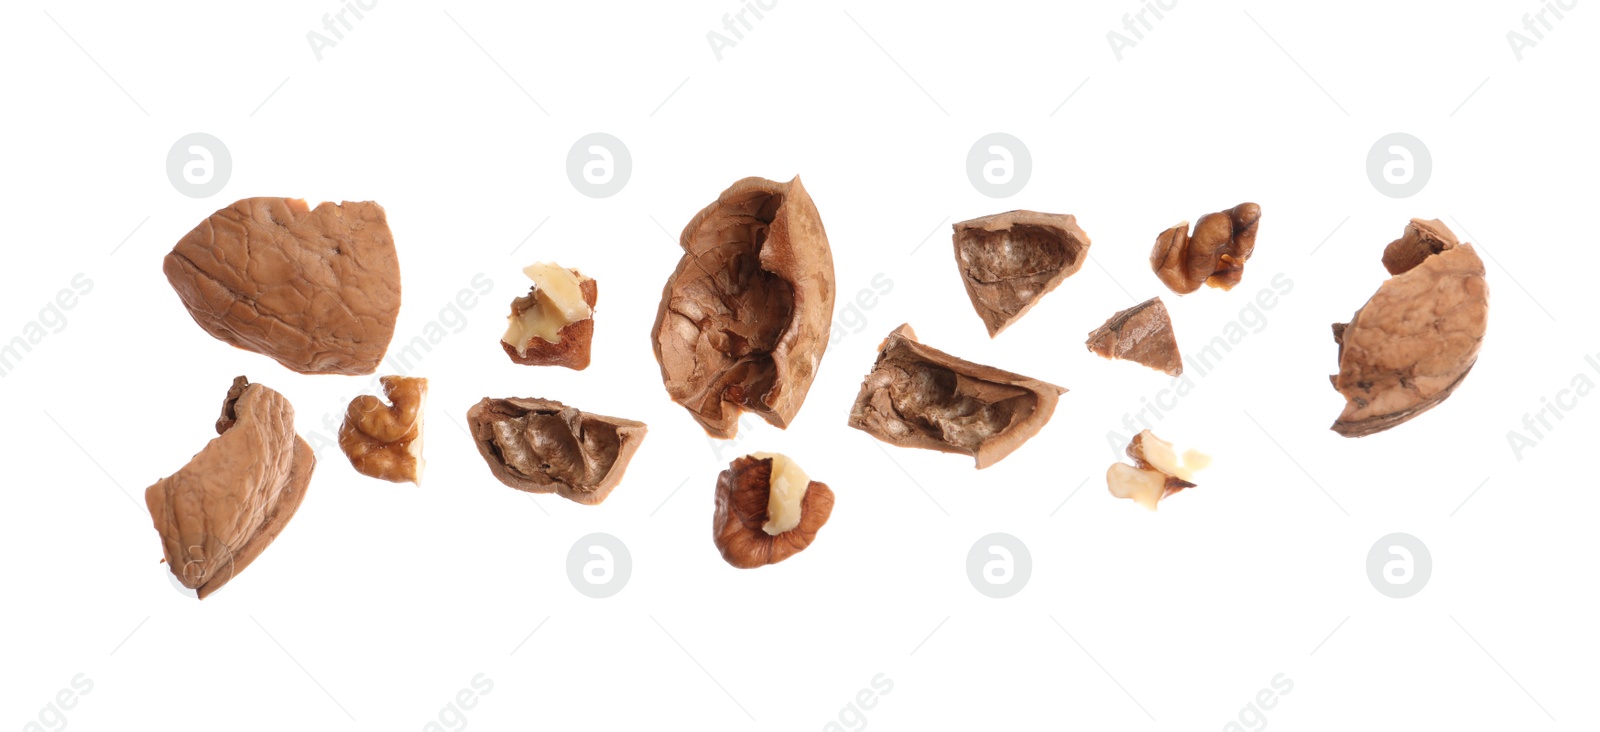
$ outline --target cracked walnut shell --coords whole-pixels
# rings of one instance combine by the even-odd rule
[[[339,446],[356,470],[363,475],[393,482],[409,482],[420,485],[424,464],[422,453],[423,409],[427,393],[427,379],[418,377],[382,376],[381,381],[388,404],[374,395],[360,395],[351,401],[338,434]]]
[[[1041,430],[1054,412],[1062,387],[988,366],[972,363],[919,343],[909,325],[904,324],[892,331],[882,344],[874,367],[864,380],[850,414],[849,425],[893,446],[913,447],[974,456],[977,469],[986,468],[1004,458]]]
[[[226,396],[216,427],[219,434],[177,472],[146,488],[145,501],[161,540],[166,563],[178,581],[203,600],[248,567],[280,533],[299,508],[315,466],[315,456],[309,445],[293,431],[294,409],[280,393],[238,376]]]
[[[1091,241],[1072,215],[1018,210],[960,222],[953,225],[953,239],[956,259],[967,295],[992,338],[1018,320],[1044,296],[1081,268],[1087,257]]]
[[[646,435],[646,425],[636,421],[586,413],[553,400],[534,398],[484,398],[467,412],[468,427],[479,450],[495,477],[509,487],[532,493],[554,493],[580,504],[593,505],[601,503],[621,480],[632,457]]]
[[[653,330],[653,348],[667,392],[713,437],[726,440],[736,435],[740,413],[750,410],[778,428],[786,428],[800,410],[830,339],[835,287],[831,250],[817,209],[797,176],[786,184],[754,177],[738,181],[686,224],[679,241],[684,254],[665,285]]]
[[[1194,292],[1203,284],[1228,291],[1241,281],[1244,265],[1253,252],[1261,210],[1256,203],[1242,203],[1229,210],[1204,215],[1196,222],[1192,235],[1187,221],[1170,228],[1159,235],[1149,257],[1153,271],[1168,288],[1180,295]]]
[[[398,259],[383,208],[374,202],[323,203],[311,210],[303,200],[282,198],[248,198],[217,211],[182,238],[164,260],[163,272],[194,320],[213,337],[240,348],[266,355],[299,373],[369,374],[375,371],[391,339],[401,299]]]
[[[1086,346],[1092,352],[1106,358],[1132,361],[1175,377],[1182,375],[1183,365],[1168,312],[1158,296],[1117,313],[1088,335]]]
[[[715,509],[713,519],[713,540],[724,560],[736,568],[747,569],[781,562],[807,548],[831,515],[836,498],[830,488],[821,482],[809,481],[801,501],[798,523],[790,529],[774,534],[767,531],[774,466],[783,456],[756,454],[737,458],[718,477],[715,494]]]
[[[1331,377],[1334,388],[1346,398],[1346,406],[1331,429],[1346,437],[1361,437],[1395,427],[1442,403],[1457,389],[1475,364],[1487,328],[1489,294],[1484,265],[1470,244],[1461,243],[1440,220],[1412,219],[1401,238],[1387,245],[1382,260],[1391,275],[1348,323],[1333,324],[1334,337],[1339,346],[1339,373]]]

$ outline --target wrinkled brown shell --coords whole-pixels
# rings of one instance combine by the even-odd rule
[[[509,487],[532,493],[554,493],[580,504],[599,505],[621,480],[632,457],[646,435],[646,425],[636,421],[585,413],[553,400],[534,398],[485,398],[468,410],[468,426],[479,450],[495,477]]]
[[[525,365],[560,366],[576,370],[585,370],[590,363],[591,346],[594,329],[594,321],[592,317],[570,323],[558,331],[559,341],[552,343],[536,336],[531,336],[526,345],[525,354],[519,355],[515,347],[501,339],[501,346],[513,362]],[[580,279],[580,293],[592,312],[597,305],[597,285],[595,280],[585,277],[575,269],[570,271]],[[529,294],[515,299],[511,307],[511,317],[518,317],[534,304],[534,287],[529,289]]]
[[[1461,244],[1441,221],[1413,219],[1402,238],[1388,245],[1382,260],[1392,275],[1347,324],[1334,324],[1333,331],[1339,346],[1340,372],[1332,377],[1334,386],[1348,402],[1331,429],[1346,437],[1360,437],[1393,428],[1438,405],[1453,393],[1475,364],[1488,323],[1488,290],[1484,266],[1470,244]]]
[[[1181,376],[1182,362],[1168,312],[1160,298],[1156,297],[1115,314],[1100,327],[1089,333],[1086,345],[1089,350],[1103,357],[1133,361],[1172,376]]]
[[[748,569],[780,562],[807,548],[830,516],[836,498],[828,485],[815,481],[809,482],[801,507],[800,523],[789,531],[773,536],[764,531],[770,494],[771,458],[744,456],[736,459],[718,477],[715,494],[715,510],[713,520],[713,540],[726,562],[737,568]]]
[[[421,447],[423,420],[422,410],[427,392],[427,378],[392,376],[381,377],[385,397],[390,401],[389,405],[374,395],[360,395],[350,402],[338,435],[339,446],[357,472],[367,476],[394,482],[409,482],[420,484],[422,470]]]
[[[1091,239],[1077,224],[1073,215],[1018,210],[964,221],[953,225],[953,238],[956,261],[969,299],[992,338],[1019,319],[1045,295],[1081,268],[1088,255]]]
[[[316,463],[311,447],[293,431],[294,409],[280,393],[240,377],[229,391],[217,427],[219,433],[179,471],[146,488],[145,499],[162,544],[166,564],[183,586],[195,590],[202,600],[247,568],[285,527],[301,503]]]
[[[374,202],[323,203],[311,211],[303,200],[280,198],[249,198],[219,210],[182,238],[164,260],[164,274],[196,322],[213,337],[235,346],[269,356],[290,369],[302,373],[369,374],[376,370],[392,336],[402,294],[398,260],[383,208]]]
[[[797,176],[787,184],[751,177],[735,183],[686,225],[679,242],[685,253],[665,287],[653,330],[653,347],[667,391],[713,438],[733,438],[741,411],[750,410],[778,428],[786,428],[801,407],[828,344],[835,297],[835,284],[831,252],[819,213]]]
[[[882,344],[873,371],[866,376],[850,414],[848,424],[892,445],[972,455],[979,470],[994,464],[1039,432],[1051,417],[1064,388],[999,369],[972,363],[918,343],[909,324],[893,330]]]
[[[1261,209],[1256,203],[1243,203],[1229,210],[1204,215],[1196,222],[1192,235],[1184,223],[1164,231],[1157,239],[1150,256],[1152,269],[1161,281],[1174,292],[1181,295],[1193,292],[1203,284],[1228,291],[1242,280],[1243,267],[1253,252]]]

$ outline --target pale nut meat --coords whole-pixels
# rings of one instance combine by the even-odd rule
[[[1072,215],[1018,210],[960,222],[953,225],[953,239],[956,261],[969,299],[992,338],[1017,321],[1047,294],[1080,269],[1087,258],[1091,240]]]
[[[688,222],[679,240],[684,253],[665,286],[652,332],[652,345],[668,395],[679,404],[715,439],[734,438],[741,413],[749,410],[776,427],[787,428],[801,407],[829,342],[835,297],[834,269],[828,240],[817,208],[797,176],[786,184],[755,177],[738,181]]]
[[[717,478],[712,540],[726,562],[736,568],[749,569],[784,561],[810,546],[831,515],[835,500],[834,493],[826,484],[811,480],[784,456],[767,453],[757,453],[735,459]],[[775,520],[786,523],[796,518],[791,528],[774,533],[768,530]],[[799,495],[798,516],[787,513],[790,501]],[[773,516],[772,507],[775,499],[782,507],[782,516]],[[786,494],[776,500],[772,494],[775,486]],[[797,492],[791,481],[807,481]]]
[[[294,432],[294,409],[280,393],[239,376],[229,390],[216,426],[219,434],[177,472],[146,488],[145,501],[161,540],[165,561],[179,583],[203,600],[247,568],[282,531],[301,504],[316,462],[310,446]]]
[[[1382,262],[1391,275],[1349,322],[1333,324],[1333,335],[1339,346],[1339,373],[1331,377],[1334,388],[1346,399],[1346,405],[1331,429],[1345,437],[1360,437],[1390,429],[1436,407],[1455,392],[1475,364],[1487,329],[1489,294],[1484,265],[1470,244],[1461,243],[1440,220],[1412,219],[1401,238],[1387,245]]]
[[[383,376],[381,382],[387,403],[373,395],[361,395],[352,400],[347,409],[338,437],[340,447],[356,471],[367,476],[393,482],[409,482],[420,485],[424,466],[423,451],[423,413],[427,392],[427,379],[419,377]]]
[[[163,261],[163,272],[196,323],[213,337],[240,348],[267,355],[289,369],[302,373],[369,374],[375,371],[391,339],[402,296],[398,258],[383,208],[374,202],[323,203],[310,210],[304,200],[283,198],[248,198],[217,211],[183,237]]]
[[[1106,477],[1109,492],[1115,497],[1129,499],[1154,512],[1159,502],[1176,493],[1195,486],[1193,473],[1209,465],[1210,457],[1193,450],[1187,451],[1180,457],[1172,444],[1155,436],[1149,429],[1136,434],[1125,451],[1135,464],[1113,463],[1108,469]]]
[[[1150,259],[1152,270],[1169,289],[1180,295],[1194,292],[1203,285],[1228,290],[1240,282],[1245,264],[1253,252],[1261,210],[1256,203],[1242,203],[1229,210],[1204,215],[1196,223],[1191,234],[1187,220],[1159,234],[1151,252]]]
[[[524,273],[533,281],[528,294],[514,299],[500,345],[513,362],[525,365],[550,365],[582,370],[589,366],[594,327],[594,310],[597,300],[597,282],[577,270],[564,268],[552,263],[537,263],[524,268]]]
[[[583,412],[553,400],[534,398],[484,398],[467,412],[468,429],[494,476],[507,486],[531,493],[554,493],[580,504],[596,505],[604,501],[621,480],[631,459],[648,431],[645,423]]]

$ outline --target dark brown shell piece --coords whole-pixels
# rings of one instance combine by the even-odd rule
[[[1168,312],[1160,298],[1156,297],[1115,314],[1102,325],[1088,334],[1086,347],[1101,357],[1133,361],[1175,377],[1182,374],[1183,365]]]

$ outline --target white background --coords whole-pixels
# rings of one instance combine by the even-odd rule
[[[1538,3],[1360,3],[1306,12],[1281,3],[1181,2],[1118,61],[1105,38],[1139,3],[989,3],[958,14],[909,3],[780,2],[718,61],[706,39],[740,3],[380,3],[318,62],[305,39],[337,2],[276,3],[8,3],[0,13],[4,253],[0,340],[17,336],[79,272],[94,286],[0,383],[7,483],[1,515],[0,729],[24,729],[80,673],[94,685],[65,716],[75,730],[424,729],[481,672],[494,686],[465,716],[473,729],[786,729],[861,728],[848,704],[880,673],[894,685],[864,717],[876,729],[1260,729],[1249,704],[1280,673],[1294,685],[1264,717],[1277,729],[1593,729],[1597,488],[1589,462],[1600,406],[1582,398],[1519,461],[1507,436],[1580,374],[1597,383],[1592,232],[1597,10],[1579,3],[1518,61],[1505,38]],[[308,497],[287,530],[245,573],[203,603],[171,587],[141,492],[204,446],[230,378],[242,373],[289,396],[308,440],[368,382],[366,377],[304,376],[210,338],[193,324],[159,270],[163,254],[210,212],[248,195],[381,202],[398,244],[405,290],[395,343],[418,336],[480,272],[494,288],[413,372],[432,379],[423,488],[359,477],[336,449],[322,451]],[[799,174],[819,206],[833,247],[843,329],[790,430],[747,424],[734,447],[711,442],[662,389],[648,334],[683,223],[738,177]],[[1344,403],[1326,379],[1337,367],[1329,323],[1346,320],[1382,282],[1381,251],[1411,217],[1439,218],[1484,253],[1493,301],[1479,364],[1448,403],[1392,431],[1353,441],[1327,430]],[[844,422],[881,337],[906,320],[933,347],[1069,387],[1048,427],[1009,459],[980,473],[963,457],[887,448]],[[1216,466],[1154,514],[1106,495],[1107,433],[1171,383],[1161,373],[1087,354],[1081,339],[1115,310],[1162,293],[1187,353],[1216,337],[1281,272],[1294,287],[1216,368],[1155,425],[1161,436],[1214,454]],[[456,421],[482,396],[540,396],[650,424],[624,483],[598,508],[519,493],[495,481]],[[1074,213],[1093,239],[1093,261],[993,342],[963,295],[950,250],[949,223],[1013,208]],[[782,564],[745,572],[724,565],[709,536],[715,476],[737,453],[785,451],[838,494],[834,517],[807,551]],[[508,301],[527,288],[518,268],[541,259],[579,268],[601,283],[593,366],[583,372],[512,365],[497,343]],[[1148,246],[1162,228],[1248,199],[1264,207],[1256,254],[1236,290],[1173,296],[1148,271]],[[616,197],[592,200],[568,183],[564,158],[576,138],[603,130],[632,150],[633,178]],[[632,580],[609,600],[580,596],[565,575],[566,552],[589,532],[613,533],[632,549]],[[1034,160],[1030,183],[1005,201],[980,195],[963,170],[971,143],[996,130],[1022,138]],[[1418,136],[1432,152],[1432,181],[1409,200],[1381,196],[1364,172],[1372,142],[1396,130]],[[1391,600],[1368,582],[1365,555],[1380,535],[1413,533],[1432,550],[1433,577],[1416,597]],[[175,191],[163,169],[172,142],[201,130],[230,148],[234,172],[222,193],[197,201]],[[1034,572],[1021,593],[1000,601],[975,592],[964,567],[974,541],[1005,531],[1030,547]],[[881,272],[893,289],[850,315],[844,307]]]

